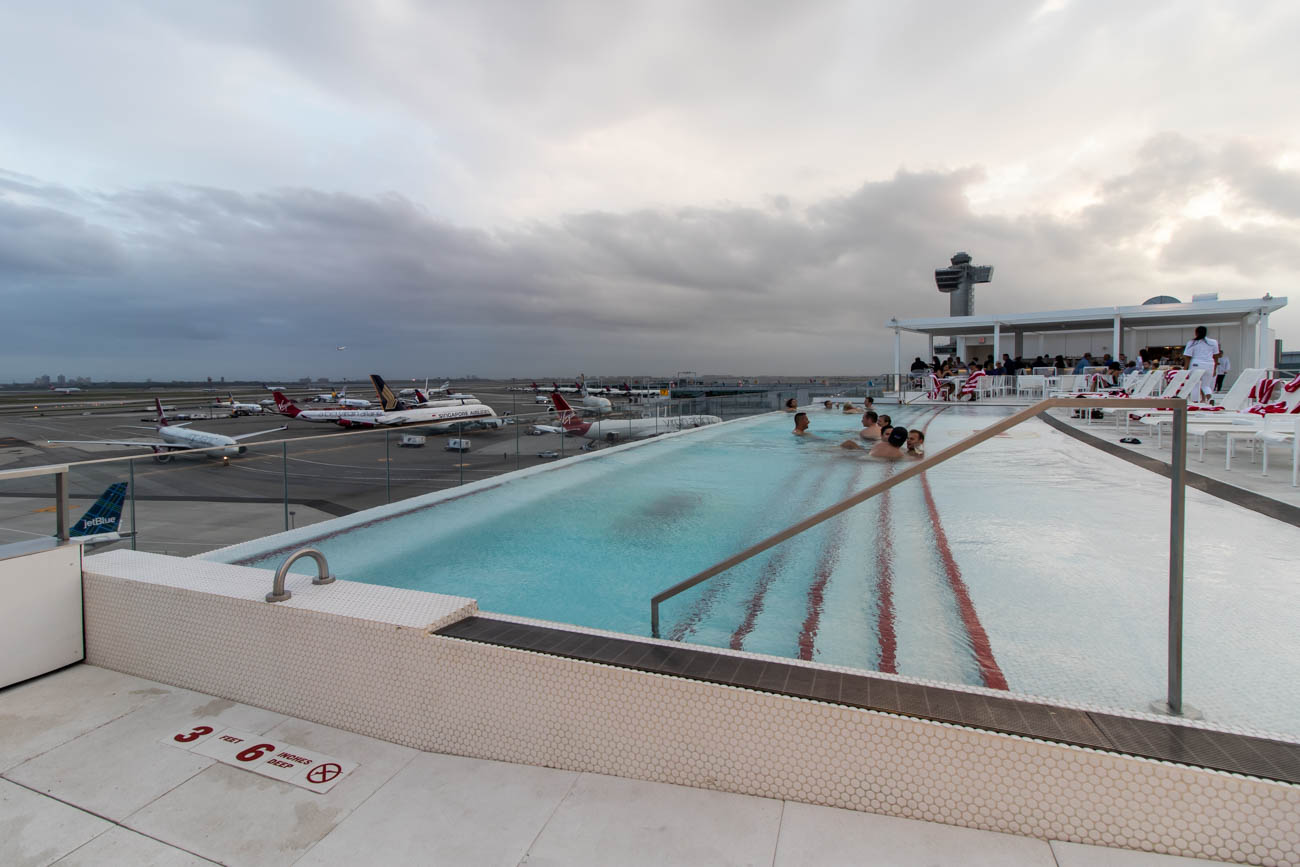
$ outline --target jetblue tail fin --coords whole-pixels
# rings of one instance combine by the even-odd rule
[[[119,526],[126,495],[127,485],[126,481],[111,484],[70,530],[69,535],[74,538],[91,537],[117,533]]]
[[[378,374],[371,374],[370,378],[374,386],[382,408],[386,412],[392,412],[399,408],[397,399],[395,395],[383,379]]]

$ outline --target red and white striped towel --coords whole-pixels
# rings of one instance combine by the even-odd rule
[[[974,394],[978,391],[979,380],[987,376],[983,371],[975,370],[962,386],[960,393],[963,396]]]
[[[1260,380],[1256,385],[1251,388],[1248,397],[1252,402],[1260,404],[1266,403],[1271,395],[1275,387],[1279,384],[1280,380],[1266,377]],[[1297,381],[1300,381],[1300,377],[1297,377]]]

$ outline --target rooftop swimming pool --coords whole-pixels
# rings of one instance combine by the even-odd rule
[[[1090,448],[1034,420],[664,603],[662,633],[677,640],[1137,711],[1164,694],[1169,480]],[[893,472],[897,465],[837,447],[859,429],[857,415],[811,410],[813,439],[792,437],[790,415],[769,414],[619,448],[342,518],[205,555],[211,559],[271,568],[303,543],[319,547],[342,578],[475,598],[482,610],[643,635],[648,633],[650,596]],[[1293,647],[1300,628],[1300,588],[1295,579],[1300,529],[1188,489],[1184,697],[1214,723],[1300,737],[1300,660]],[[924,429],[932,452],[1009,413],[1001,407],[882,407],[899,425]]]

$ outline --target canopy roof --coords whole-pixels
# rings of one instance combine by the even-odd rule
[[[1187,327],[1195,325],[1237,324],[1252,316],[1273,312],[1287,305],[1287,298],[1267,296],[1262,298],[1137,305],[962,317],[937,317],[913,319],[890,319],[888,327],[935,336],[967,336],[993,333],[995,324],[1002,333],[1034,333],[1064,331],[1111,330],[1118,315],[1125,329],[1140,327]]]

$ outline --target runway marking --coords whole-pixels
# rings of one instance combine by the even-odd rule
[[[55,512],[59,508],[56,506],[50,506],[32,510],[34,513],[38,513]],[[69,510],[81,509],[83,507],[75,505],[70,505]]]

